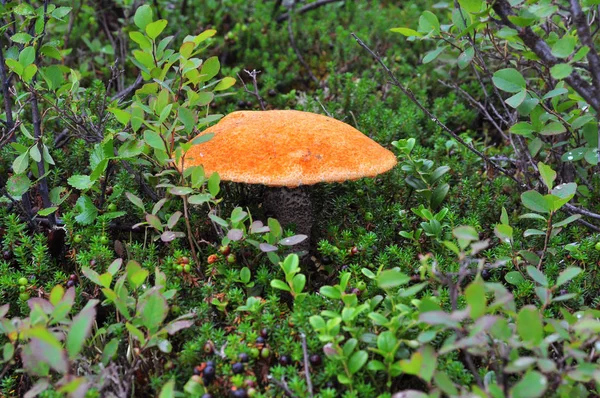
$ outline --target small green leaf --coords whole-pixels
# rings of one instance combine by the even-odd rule
[[[470,309],[470,315],[472,319],[476,319],[485,314],[486,310],[486,304],[487,302],[485,292],[485,287],[482,281],[479,279],[476,281],[471,283],[465,290],[465,297],[468,305]]]
[[[539,311],[534,306],[524,306],[518,314],[517,319],[517,330],[523,341],[530,343],[533,346],[537,346],[542,340],[544,335],[543,326]]]
[[[156,132],[152,130],[148,130],[144,131],[144,140],[147,144],[153,148],[163,151],[167,150],[166,149],[165,144],[161,136]]]
[[[81,195],[76,203],[75,209],[79,214],[74,218],[77,222],[84,225],[88,225],[92,223],[96,218],[98,214],[98,210],[92,201],[89,197],[85,195]]]
[[[545,275],[535,267],[530,265],[531,266],[527,266],[527,272],[532,278],[535,281],[541,285],[545,287],[548,287],[548,281]]]
[[[527,94],[527,90],[523,89],[516,94],[512,96],[505,100],[506,103],[513,108],[517,108],[522,104],[525,99]]]
[[[350,374],[354,374],[358,372],[366,363],[368,359],[368,352],[361,350],[356,352],[349,358],[348,363],[348,370]]]
[[[403,273],[399,271],[395,270],[383,270],[377,278],[378,286],[383,289],[394,288],[406,284],[410,281],[410,277]]]
[[[494,73],[492,80],[495,86],[501,90],[511,93],[516,93],[520,92],[526,88],[526,82],[524,78],[518,70],[511,68],[505,68],[507,69],[502,69]]]
[[[546,136],[555,135],[561,134],[566,132],[566,128],[565,127],[562,123],[556,122],[550,122],[543,127],[539,133]]]
[[[552,190],[554,181],[555,181],[557,174],[551,167],[547,165],[542,162],[538,162],[538,169],[544,183],[548,189],[548,190]]]
[[[158,290],[156,290],[150,294],[145,296],[138,305],[138,311],[141,315],[141,319],[144,325],[149,331],[151,333],[155,333],[162,324],[168,314],[169,308],[166,299],[162,296]]]
[[[270,283],[270,286],[276,289],[282,290],[285,291],[291,291],[289,286],[284,282],[280,280],[276,279],[272,279]]]
[[[91,188],[95,182],[91,181],[90,176],[86,175],[73,175],[67,179],[68,184],[73,187],[80,190],[87,190]]]
[[[216,91],[222,91],[227,89],[231,87],[236,83],[236,79],[232,77],[225,77],[215,86],[213,90]]]
[[[525,280],[521,274],[517,271],[510,271],[512,272],[508,272],[505,276],[505,280],[510,284],[514,285],[518,285],[524,281]]]
[[[409,37],[414,36],[419,37],[423,36],[423,35],[415,30],[409,28],[399,27],[400,28],[395,28],[389,29],[393,32],[402,34],[404,36]]]
[[[143,5],[138,8],[134,16],[134,22],[138,28],[145,31],[146,26],[153,21],[153,11],[149,5]]]
[[[442,46],[425,54],[423,58],[422,63],[425,64],[429,63],[436,59],[446,48],[446,46]]]
[[[14,173],[19,174],[20,174],[24,173],[27,169],[29,165],[29,151],[26,151],[17,157],[13,162],[12,166]]]
[[[565,36],[560,39],[556,41],[551,50],[552,54],[556,57],[561,58],[566,58],[572,54],[578,41],[575,37],[571,36]]]
[[[550,213],[550,207],[547,200],[543,195],[538,192],[534,190],[530,190],[525,192],[521,194],[521,198],[523,205],[529,209],[537,212],[546,213]]]
[[[11,40],[16,43],[22,44],[26,44],[30,42],[33,38],[30,34],[26,33],[18,33],[12,36],[11,35]]]
[[[565,79],[571,75],[573,71],[573,67],[571,65],[562,63],[564,64],[557,64],[551,67],[550,70],[551,75],[554,79],[559,80]]]
[[[546,376],[536,371],[528,371],[518,383],[513,386],[510,392],[512,397],[518,398],[516,397],[538,398],[543,396],[548,386],[548,382]]]
[[[72,319],[73,321],[69,329],[69,332],[66,339],[66,347],[69,357],[71,360],[75,359],[82,349],[86,339],[89,337],[96,315],[96,309],[92,306],[88,306]]]
[[[429,11],[424,11],[419,19],[418,31],[426,34],[431,33],[436,34],[440,34],[441,30],[439,21],[435,14]]]
[[[470,13],[477,13],[481,11],[483,3],[484,3],[483,0],[458,0],[458,2],[463,9]]]
[[[124,193],[129,200],[131,202],[140,209],[145,212],[145,207],[143,202],[140,198],[133,194],[129,192]]]
[[[207,81],[211,79],[217,75],[220,69],[220,63],[218,57],[214,56],[216,57],[211,57],[206,60],[203,64],[201,69],[202,81]]]
[[[217,172],[214,172],[209,178],[207,183],[208,189],[212,197],[216,197],[220,191],[220,178]]]

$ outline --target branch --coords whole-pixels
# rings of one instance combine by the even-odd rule
[[[484,154],[478,150],[472,145],[467,143],[428,110],[414,95],[410,89],[406,88],[395,76],[391,70],[387,67],[380,57],[364,43],[361,39],[357,37],[355,33],[351,33],[352,37],[356,40],[359,45],[369,52],[374,59],[381,65],[388,75],[394,85],[400,89],[421,111],[444,131],[450,135],[462,145],[464,146],[479,157],[490,166],[508,177],[522,187],[523,183],[518,180],[508,171],[494,162]]]
[[[551,49],[548,44],[529,27],[522,28],[515,25],[508,18],[514,15],[512,7],[507,0],[486,0],[492,3],[492,7],[496,13],[501,19],[501,23],[506,26],[516,30],[526,46],[530,48],[548,68],[560,62],[551,52]],[[586,82],[578,72],[573,71],[570,76],[564,79],[580,96],[592,106],[597,113],[600,113],[600,96],[595,95],[593,87]]]
[[[570,5],[572,17],[577,29],[577,33],[583,45],[587,46],[589,50],[587,57],[589,64],[594,87],[597,95],[600,95],[600,57],[594,45],[590,30],[587,21],[587,19],[583,12],[578,0],[570,0]]]
[[[304,371],[308,388],[309,396],[309,397],[313,398],[313,387],[310,374],[310,369],[309,365],[308,352],[307,347],[306,336],[303,332],[301,335],[304,361]]]
[[[256,97],[262,110],[266,110],[266,104],[264,100],[261,96],[258,89],[257,78],[258,74],[262,72],[255,69],[251,71],[244,69],[245,73],[252,78],[253,86],[253,90],[248,89],[248,88],[242,77],[241,77],[239,73],[237,75],[241,82],[244,88],[245,92],[252,95]]]
[[[319,0],[314,2],[313,2],[306,5],[297,10],[297,14],[302,14],[309,11],[331,3],[343,1],[345,0]],[[279,23],[284,21],[289,18],[290,14],[291,13],[284,13],[275,20]]]

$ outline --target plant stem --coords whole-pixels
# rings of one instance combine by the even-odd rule
[[[191,225],[189,219],[188,205],[188,201],[187,196],[183,196],[184,211],[184,215],[187,231],[187,235],[189,244],[194,262],[195,262],[197,271],[202,279],[204,279],[204,275],[202,271],[201,265],[197,256],[194,239],[192,234],[192,230]]]

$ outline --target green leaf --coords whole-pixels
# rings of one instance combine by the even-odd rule
[[[552,190],[554,181],[555,181],[557,174],[551,167],[547,165],[542,162],[538,162],[538,169],[541,177],[548,190]]]
[[[145,297],[140,302],[138,306],[138,311],[141,315],[142,322],[147,329],[152,333],[156,332],[162,324],[168,314],[169,308],[166,300],[157,289],[155,291]]]
[[[441,30],[439,21],[437,17],[433,13],[429,11],[425,11],[419,18],[419,22],[418,31],[426,34],[431,33],[436,34],[440,34]]]
[[[404,36],[409,37],[414,36],[419,37],[423,36],[423,35],[415,30],[409,28],[399,27],[400,28],[395,28],[389,29],[393,32],[402,34]]]
[[[342,296],[340,292],[337,288],[331,286],[325,285],[320,288],[319,292],[326,297],[330,298],[331,299],[337,300],[341,299]]]
[[[470,309],[470,315],[472,319],[476,319],[485,314],[486,310],[486,304],[487,302],[485,292],[485,287],[483,282],[479,279],[471,284],[465,289],[465,297],[468,305]]]
[[[58,7],[52,11],[52,16],[53,18],[61,20],[71,12],[72,8],[70,7]]]
[[[422,61],[423,65],[429,63],[437,58],[446,48],[446,46],[441,46],[427,53],[424,57]]]
[[[30,42],[33,38],[30,34],[26,33],[18,33],[12,36],[11,35],[11,40],[16,43],[22,44],[26,44]]]
[[[175,380],[171,379],[163,386],[160,393],[159,398],[175,398]]]
[[[388,289],[397,287],[408,283],[411,278],[405,274],[399,271],[395,270],[384,270],[378,275],[377,280],[378,286],[383,289]]]
[[[203,64],[201,70],[201,74],[202,76],[201,81],[207,81],[211,79],[217,75],[220,69],[220,63],[218,57],[214,56],[207,59]]]
[[[183,123],[186,133],[191,133],[193,129],[196,122],[196,118],[195,113],[184,107],[180,107],[178,110],[178,119]]]
[[[506,103],[513,108],[517,108],[518,107],[522,104],[525,99],[527,94],[527,90],[523,89],[516,94],[512,96],[505,100]]]
[[[144,212],[145,212],[145,207],[143,202],[140,198],[133,194],[129,192],[124,193],[129,200],[129,201],[139,208]]]
[[[129,122],[131,118],[131,114],[129,112],[116,108],[108,108],[108,111],[112,113],[115,117],[122,125],[126,126]]]
[[[525,192],[521,194],[521,199],[524,206],[531,210],[538,212],[546,213],[550,213],[550,207],[547,200],[543,195],[538,192],[534,190],[530,190]]]
[[[167,25],[167,20],[162,19],[157,21],[149,23],[150,24],[146,25],[145,30],[148,36],[153,40],[157,38],[160,35]]]
[[[88,306],[74,317],[66,339],[66,347],[69,357],[71,360],[75,359],[82,349],[86,339],[87,339],[91,332],[93,323],[94,323],[96,315],[96,309],[92,306]]]
[[[548,386],[548,382],[546,376],[536,371],[531,371],[526,373],[520,381],[511,388],[511,396],[517,398],[535,398],[543,396]]]
[[[50,207],[43,209],[41,209],[36,213],[40,216],[45,217],[55,212],[59,208],[54,206],[55,207]]]
[[[564,64],[557,64],[553,66],[550,68],[550,72],[552,77],[557,80],[561,80],[566,78],[571,75],[573,71],[573,67],[571,65],[562,63]]]
[[[550,122],[543,127],[539,133],[546,136],[555,135],[561,134],[566,132],[566,128],[565,127],[562,123],[556,122]]]
[[[220,178],[217,172],[214,172],[209,178],[207,184],[208,189],[212,197],[216,197],[220,191]]]
[[[209,202],[211,200],[212,196],[209,194],[200,194],[196,195],[193,195],[188,198],[188,203],[191,204],[198,205]]]
[[[98,214],[98,210],[89,197],[85,195],[81,195],[76,203],[75,209],[79,214],[74,218],[77,222],[84,225],[88,225],[92,223],[96,218]]]
[[[475,51],[473,47],[467,47],[459,56],[457,60],[457,64],[460,69],[464,69],[469,66],[473,59],[475,54]]]
[[[27,169],[29,165],[29,152],[27,151],[20,155],[13,161],[12,166],[14,173],[19,174],[20,174],[24,173]]]
[[[67,372],[68,368],[68,362],[65,353],[59,340],[52,333],[42,326],[36,326],[28,331],[28,335],[30,338],[30,346],[35,357],[39,360],[49,365],[53,369],[59,373],[63,374]]]
[[[90,176],[86,175],[74,175],[70,177],[69,177],[67,181],[69,185],[77,189],[82,190],[87,190],[91,188],[95,182],[91,181]]]
[[[280,280],[276,279],[272,279],[270,283],[270,286],[276,289],[282,290],[285,291],[291,291],[290,287],[284,282]]]
[[[28,46],[30,47],[26,47],[20,52],[19,57],[19,63],[23,66],[21,67],[25,68],[30,65],[35,61],[35,50],[33,46]]]
[[[568,282],[573,279],[577,276],[583,271],[581,268],[577,267],[571,267],[562,271],[557,278],[556,287],[558,287]]]
[[[515,69],[511,68],[505,68],[507,69],[502,69],[494,73],[492,80],[495,86],[501,90],[507,92],[512,93],[516,93],[520,92],[526,88],[526,82],[524,78],[520,72]]]
[[[543,325],[539,311],[534,306],[524,306],[518,314],[517,319],[517,329],[518,333],[524,342],[526,342],[533,346],[536,346],[540,344],[544,336]]]
[[[138,8],[134,16],[134,22],[136,26],[142,30],[145,30],[146,26],[153,21],[153,11],[149,5],[143,5]]]
[[[156,132],[152,130],[145,130],[144,133],[144,140],[147,144],[153,148],[163,151],[167,151],[166,150],[165,144],[161,136]]]
[[[7,182],[6,187],[8,193],[13,197],[18,200],[20,200],[23,194],[28,191],[31,185],[30,179],[24,174],[13,174]]]
[[[458,396],[459,393],[452,381],[446,373],[438,371],[434,375],[433,377],[435,385],[446,394],[449,396]]]
[[[583,216],[579,214],[574,214],[563,220],[552,225],[553,228],[557,228],[562,227],[571,223],[581,218]]]
[[[483,0],[458,0],[458,2],[463,9],[470,13],[476,13],[480,12],[483,4]]]
[[[452,233],[457,239],[461,239],[469,241],[475,241],[479,239],[479,235],[475,229],[474,227],[468,226],[460,226],[453,229]]]
[[[574,50],[577,43],[577,39],[572,36],[565,36],[560,39],[556,41],[552,47],[551,51],[553,56],[560,58],[566,58],[573,53]]]
[[[535,281],[541,285],[545,287],[548,287],[548,281],[545,275],[535,267],[530,265],[531,266],[527,266],[527,272],[532,278]]]
[[[505,280],[510,284],[514,285],[518,285],[524,281],[525,280],[521,274],[517,271],[510,271],[512,272],[508,272],[505,276]]]
[[[213,90],[216,91],[222,91],[227,89],[231,87],[236,83],[236,79],[232,77],[225,77],[215,86]]]
[[[348,363],[348,370],[350,374],[354,374],[358,372],[366,363],[368,359],[368,352],[361,350],[356,352],[349,358]]]
[[[113,358],[116,354],[118,350],[119,339],[115,338],[111,340],[104,346],[104,347],[102,351],[102,362],[104,366],[108,365],[109,361],[113,359]]]

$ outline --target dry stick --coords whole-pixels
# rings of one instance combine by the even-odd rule
[[[310,77],[318,85],[319,81],[313,73],[310,67],[304,59],[302,55],[296,45],[293,33],[292,24],[292,17],[294,9],[294,5],[293,5],[289,13],[287,18],[288,22],[288,32],[290,44],[297,56],[300,62],[307,71]],[[295,4],[295,0],[294,0],[294,4]]]
[[[411,90],[403,86],[401,82],[397,79],[393,73],[385,64],[380,57],[363,42],[355,33],[351,33],[352,37],[356,40],[359,45],[369,52],[374,59],[381,65],[388,75],[394,85],[398,87],[421,111],[425,113],[427,117],[449,134],[462,145],[464,146],[483,160],[490,166],[508,177],[520,186],[524,184],[518,180],[508,171],[491,160],[484,154],[471,145],[467,143],[430,112],[414,95]]]
[[[253,86],[254,90],[249,90],[246,84],[242,78],[238,73],[237,75],[241,82],[244,88],[245,92],[252,95],[256,97],[262,110],[266,110],[266,104],[264,100],[260,94],[258,89],[257,78],[258,74],[262,72],[255,69],[251,71],[244,69],[245,73],[252,78]]]
[[[287,384],[284,379],[278,380],[269,375],[268,377],[270,381],[278,387],[282,389],[286,394],[288,396],[292,398],[295,398],[295,396],[289,388]]]
[[[143,81],[142,75],[140,73],[136,79],[133,84],[125,88],[121,91],[114,95],[111,99],[111,101],[118,100],[120,101],[126,97],[132,92],[140,86]]]
[[[331,3],[343,1],[345,0],[319,0],[314,2],[313,2],[306,5],[297,10],[297,14],[301,14],[328,4]],[[289,13],[285,13],[280,16],[275,20],[278,22],[282,22],[285,20],[289,18]]]
[[[304,369],[307,385],[308,387],[309,397],[313,397],[313,387],[310,374],[310,370],[308,356],[307,344],[306,339],[306,335],[303,333],[301,333],[302,347],[303,351],[304,363]]]

